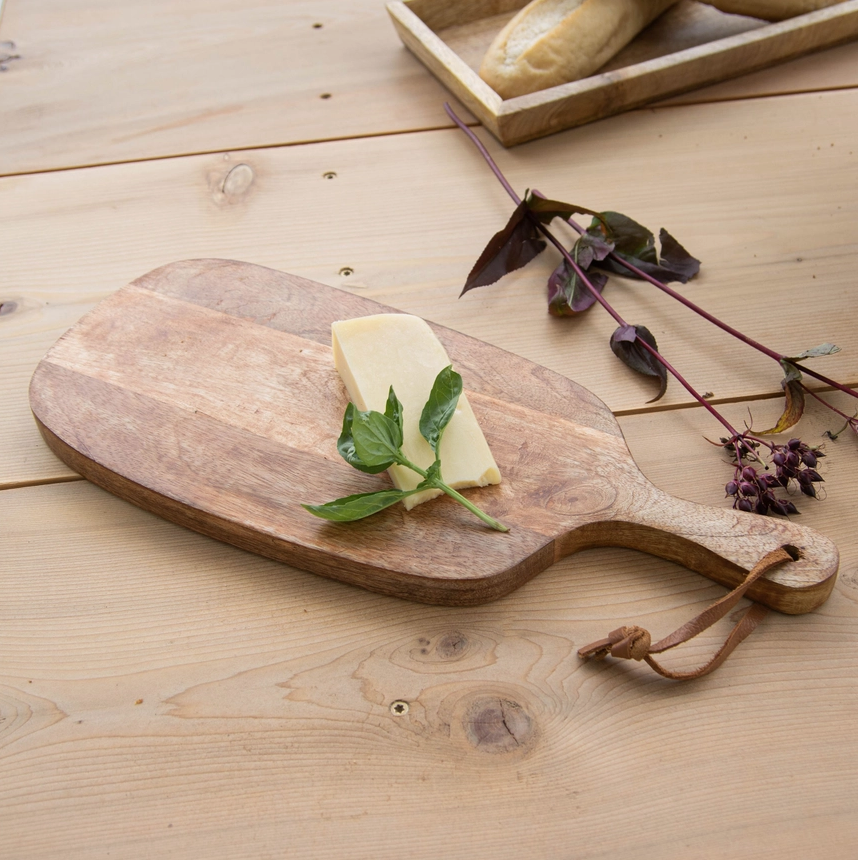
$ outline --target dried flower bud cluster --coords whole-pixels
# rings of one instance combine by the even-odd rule
[[[819,448],[812,448],[797,438],[790,439],[786,444],[772,444],[743,433],[729,439],[721,438],[722,445],[733,455],[735,467],[735,477],[725,485],[726,495],[733,497],[733,509],[762,514],[774,513],[783,515],[799,513],[793,502],[776,496],[776,491],[780,489],[792,491],[796,488],[803,494],[818,499],[817,485],[824,481],[816,468],[819,459],[825,456]],[[768,448],[768,462],[764,461],[760,454],[761,447]]]

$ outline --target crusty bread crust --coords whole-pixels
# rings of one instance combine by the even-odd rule
[[[783,20],[843,2],[843,0],[702,0],[706,3],[724,12],[749,16],[771,21]]]
[[[607,62],[643,29],[677,0],[532,0],[507,25],[497,36],[485,55],[480,70],[480,75],[502,98],[510,98],[587,77]]]

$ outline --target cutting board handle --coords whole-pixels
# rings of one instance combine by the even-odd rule
[[[800,614],[815,609],[827,599],[834,585],[839,563],[839,554],[835,544],[819,533],[789,520],[702,505],[676,498],[650,486],[648,492],[640,494],[641,503],[639,507],[628,506],[610,520],[590,524],[570,533],[570,552],[586,546],[622,546],[641,550],[679,563],[731,588],[735,587],[766,553],[781,546],[792,546],[798,551],[799,558],[790,564],[782,566],[754,585],[747,594],[750,598],[787,614]]]

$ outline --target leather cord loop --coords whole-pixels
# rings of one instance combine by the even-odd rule
[[[768,612],[767,608],[754,602],[737,623],[722,646],[708,662],[697,669],[684,672],[676,672],[668,669],[656,661],[652,655],[659,654],[685,642],[707,629],[727,614],[744,595],[751,585],[775,567],[797,558],[797,551],[791,547],[781,547],[766,554],[748,574],[741,584],[688,622],[666,637],[653,644],[649,632],[639,626],[624,626],[613,631],[606,637],[580,649],[578,653],[582,659],[603,658],[609,655],[617,658],[644,661],[660,675],[675,680],[689,680],[701,677],[713,671],[721,665],[738,645],[755,629]]]

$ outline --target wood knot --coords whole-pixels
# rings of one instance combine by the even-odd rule
[[[495,697],[487,697],[476,700],[468,709],[463,720],[466,737],[473,746],[481,751],[493,753],[505,753],[530,746],[535,733],[534,722],[520,704],[512,700]]]
[[[457,631],[451,631],[440,637],[435,647],[435,652],[440,659],[445,660],[455,660],[461,657],[468,649],[468,640],[465,635]]]
[[[222,191],[225,197],[231,202],[235,201],[245,196],[254,182],[255,176],[254,172],[251,166],[245,163],[240,163],[232,168],[227,174],[223,181],[222,187]]]

